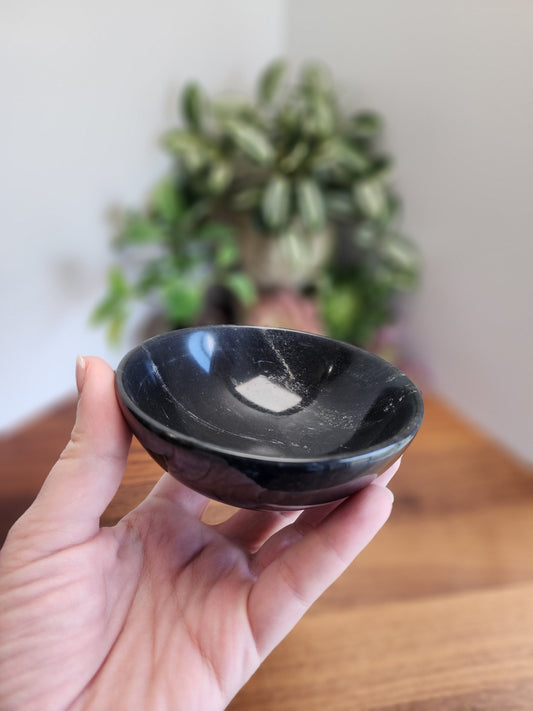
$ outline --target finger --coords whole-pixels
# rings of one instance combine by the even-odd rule
[[[397,472],[401,464],[402,457],[400,457],[384,472],[375,479],[374,484],[380,485],[386,488],[394,476]]]
[[[225,521],[214,526],[220,533],[250,553],[257,551],[264,543],[268,539],[279,530],[294,522],[301,512],[297,511],[255,511],[242,509],[238,511]]]
[[[257,511],[241,510],[225,521],[215,526],[219,532],[236,543],[249,552],[254,553],[261,548],[260,559],[256,562],[261,567],[266,567],[281,550],[289,545],[294,538],[294,534],[299,535],[299,530],[315,526],[341,502],[338,501],[328,505],[312,507],[304,511]],[[400,467],[401,457],[383,473],[373,483],[386,487]],[[297,521],[293,530],[287,530],[286,526]],[[287,533],[276,535],[281,530]]]
[[[184,485],[168,473],[164,473],[152,490],[146,500],[147,504],[157,499],[164,500],[176,507],[180,507],[196,517],[201,517],[209,502],[208,498]]]
[[[260,574],[250,594],[249,603],[249,614],[257,646],[263,658],[281,641],[309,607],[335,580],[370,541],[383,525],[390,514],[392,503],[392,494],[388,489],[371,484],[336,507],[315,527],[310,528],[302,534],[297,532],[291,545],[283,550]]]
[[[271,535],[257,552],[253,560],[253,568],[257,575],[269,565],[288,548],[303,537],[310,530],[317,527],[330,513],[341,505],[344,500],[318,506],[312,507],[306,510],[302,511],[298,517],[294,519],[292,525],[287,525]]]
[[[304,535],[306,531],[316,527],[329,514],[343,502],[338,501],[324,505],[312,507],[303,511],[291,527],[286,527],[268,540],[258,552],[255,558],[255,567],[257,571],[266,567],[279,555],[296,540]],[[382,474],[372,482],[385,488],[401,465],[401,457]]]
[[[115,396],[113,371],[105,362],[97,358],[77,359],[77,380],[80,393],[76,421],[69,443],[48,476],[34,503],[27,512],[26,521],[39,526],[40,544],[50,549],[71,545],[88,539],[99,530],[99,519],[114,495],[120,483],[125,467],[131,439],[131,434],[124,421]]]

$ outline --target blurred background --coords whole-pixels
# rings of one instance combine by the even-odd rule
[[[0,428],[6,432],[73,392],[74,361],[77,353],[101,355],[114,366],[137,335],[136,325],[146,320],[148,305],[138,304],[121,341],[112,346],[104,329],[89,325],[90,315],[109,289],[108,273],[118,258],[112,248],[114,216],[118,208],[140,209],[173,158],[161,148],[161,137],[179,126],[178,103],[187,82],[197,80],[206,94],[252,94],[263,69],[280,56],[293,69],[312,59],[326,64],[341,104],[360,114],[354,151],[342,155],[364,176],[353,197],[367,222],[380,222],[394,200],[379,192],[381,153],[361,168],[356,154],[377,115],[384,122],[379,149],[394,158],[394,171],[386,177],[403,202],[394,226],[419,248],[421,263],[418,285],[396,301],[391,329],[373,334],[375,340],[393,338],[395,356],[417,373],[417,377],[519,457],[533,462],[531,403],[533,399],[532,263],[533,97],[529,68],[533,63],[533,6],[525,0],[448,0],[374,0],[370,2],[347,0],[241,0],[181,2],[174,0],[95,0],[88,2],[3,0],[0,9],[0,275],[2,327]],[[262,163],[269,153],[257,137],[232,118],[233,141]],[[283,184],[277,183],[261,204],[263,218],[275,225],[283,216]],[[298,188],[309,222],[320,220],[321,204],[308,182]],[[342,299],[328,306],[338,315]],[[176,141],[170,152],[182,150]]]

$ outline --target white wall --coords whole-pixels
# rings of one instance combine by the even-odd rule
[[[110,351],[101,332],[87,327],[88,315],[103,293],[111,232],[106,216],[114,204],[137,206],[156,177],[164,171],[164,158],[156,143],[159,135],[175,119],[177,91],[190,78],[200,78],[208,89],[247,88],[265,63],[282,52],[284,45],[285,2],[281,0],[196,0],[192,2],[173,0],[2,0],[0,7],[0,303],[2,342],[0,353],[0,429],[13,425],[72,390],[75,354],[99,354],[115,364],[124,349]]]
[[[420,243],[425,257],[424,286],[409,304],[407,348],[429,368],[436,388],[465,413],[522,456],[533,462],[533,276],[533,88],[531,70],[533,63],[533,4],[527,0],[376,0],[369,2],[347,0],[289,0],[288,46],[294,62],[316,56],[327,62],[353,102],[381,110],[388,122],[388,144],[398,163],[397,180],[405,202],[404,229]]]

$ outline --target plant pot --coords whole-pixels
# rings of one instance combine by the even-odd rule
[[[311,297],[303,295],[297,291],[291,289],[283,288],[261,294],[256,304],[244,314],[243,323],[250,325],[286,328],[309,332],[321,335],[325,335],[325,328],[320,316],[316,301]]]
[[[260,290],[269,290],[283,288],[300,289],[313,282],[324,266],[331,252],[332,242],[331,232],[327,229],[312,234],[295,221],[290,228],[279,234],[271,234],[259,232],[249,223],[240,227],[239,232],[241,256],[244,268]]]

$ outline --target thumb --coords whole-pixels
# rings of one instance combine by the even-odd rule
[[[118,489],[125,467],[131,439],[131,435],[121,414],[115,395],[113,370],[103,361],[97,358],[78,358],[76,372],[79,397],[76,422],[69,442],[45,481],[41,490],[25,517],[38,526],[39,547],[46,547],[49,551],[82,542],[98,533],[100,517]]]

